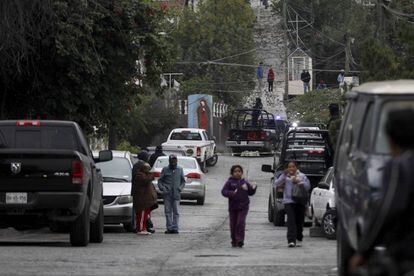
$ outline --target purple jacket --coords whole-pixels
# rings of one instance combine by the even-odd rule
[[[250,183],[243,179],[238,180],[230,177],[223,187],[222,192],[222,196],[229,198],[229,210],[242,210],[248,208],[250,203],[249,196],[255,195],[256,187],[254,190]],[[247,184],[248,188],[247,190],[242,189],[242,184]]]

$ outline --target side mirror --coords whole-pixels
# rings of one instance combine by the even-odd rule
[[[99,160],[98,158],[97,162],[104,162],[111,161],[113,158],[112,151],[110,150],[104,150],[99,152]]]
[[[261,167],[262,172],[273,173],[275,173],[275,171],[273,170],[271,165],[262,165],[262,169]]]
[[[318,188],[323,189],[329,190],[330,186],[329,184],[324,182],[320,182],[318,185]]]

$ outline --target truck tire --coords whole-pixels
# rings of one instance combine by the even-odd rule
[[[271,201],[271,197],[269,194],[268,205],[268,220],[269,222],[273,222],[273,211],[274,213],[273,207]]]
[[[207,160],[205,155],[204,160],[205,161],[200,162],[200,166],[203,173],[207,173],[208,172],[207,165]]]
[[[201,198],[197,199],[197,205],[204,205],[205,201],[205,196],[204,196]]]
[[[86,198],[84,207],[82,211],[82,212],[71,225],[70,236],[70,242],[72,246],[87,246],[89,242],[90,232],[90,225],[89,202],[89,198]]]
[[[284,210],[278,210],[276,207],[273,212],[273,222],[274,226],[284,226],[285,224],[285,214]]]
[[[332,239],[330,240],[336,239],[337,229],[337,216],[335,211],[331,209],[328,209],[324,215],[322,219],[322,225],[321,227],[324,234],[327,239]]]
[[[216,154],[214,154],[213,157],[208,160],[207,161],[207,166],[212,167],[216,165],[218,161],[218,155]]]
[[[93,243],[102,243],[103,241],[104,218],[103,206],[102,199],[100,204],[99,211],[99,212],[95,220],[95,221],[90,223],[90,242]]]
[[[337,244],[337,257],[338,275],[341,276],[345,276],[349,275],[348,267],[349,263],[350,260],[354,253],[354,251],[350,245],[347,237],[345,232],[343,231],[341,223],[338,223],[337,234],[338,239]]]

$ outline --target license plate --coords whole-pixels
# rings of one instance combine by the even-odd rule
[[[241,140],[240,145],[247,145],[247,141],[242,141]]]
[[[27,193],[6,193],[6,204],[27,204]]]

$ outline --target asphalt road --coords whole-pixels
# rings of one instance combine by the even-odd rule
[[[164,206],[154,212],[153,217],[157,233],[151,236],[140,236],[130,233],[125,233],[121,227],[106,227],[103,244],[91,244],[85,248],[70,247],[68,234],[59,234],[51,233],[46,229],[18,232],[12,229],[0,230],[0,275],[239,275],[336,275],[336,242],[320,238],[309,238],[309,228],[305,229],[305,237],[303,247],[290,249],[286,247],[286,228],[276,228],[267,221],[267,201],[269,186],[269,175],[261,172],[260,168],[263,163],[271,163],[271,158],[250,158],[220,157],[218,164],[206,175],[207,191],[205,206],[198,206],[190,202],[184,202],[181,207],[180,235],[165,235],[165,221],[162,210]],[[221,186],[228,177],[230,166],[237,163],[245,167],[245,176],[258,185],[258,193],[252,198],[247,223],[245,247],[241,249],[231,248],[228,223],[227,200],[220,195]]]

